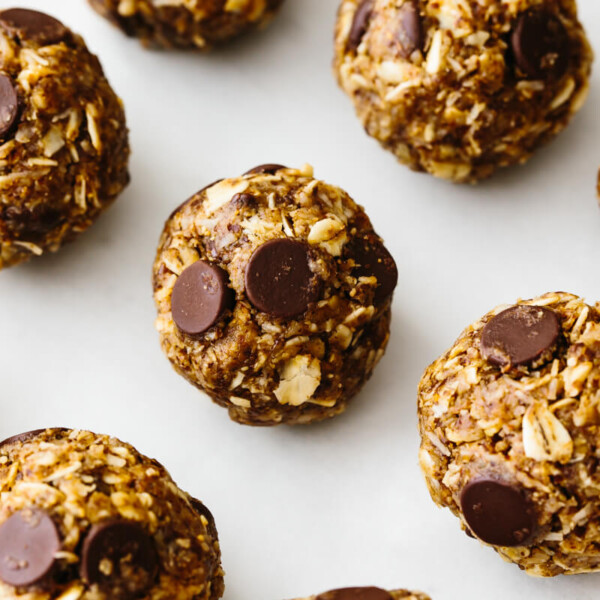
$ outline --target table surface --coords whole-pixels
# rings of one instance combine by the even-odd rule
[[[349,101],[336,86],[331,70],[335,0],[289,0],[271,28],[211,54],[149,51],[121,35],[80,0],[21,0],[21,5],[51,12],[85,37],[126,106],[132,146],[131,185],[109,212],[80,240],[58,253],[6,271],[0,275],[0,438],[33,428],[60,425],[114,434],[164,463],[180,486],[205,501],[217,518],[226,573],[225,600],[294,598],[344,585],[423,588],[437,600],[598,598],[599,574],[541,580],[529,577],[465,535],[449,511],[437,509],[430,500],[417,463],[416,388],[423,369],[452,343],[463,328],[495,305],[555,290],[572,291],[592,301],[600,300],[600,217],[595,195],[600,133],[600,82],[594,74],[589,101],[567,131],[524,166],[510,169],[477,186],[457,186],[406,170],[363,133]],[[394,300],[391,345],[370,382],[344,415],[326,423],[300,428],[251,429],[230,422],[225,412],[175,374],[159,349],[150,282],[151,265],[163,222],[173,208],[206,184],[268,161],[297,166],[310,161],[318,177],[343,187],[366,209],[397,261],[401,278]],[[600,49],[600,2],[580,0],[580,15],[595,47]],[[13,5],[12,0],[0,0],[0,8]]]

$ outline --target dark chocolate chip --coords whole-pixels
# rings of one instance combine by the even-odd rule
[[[41,45],[48,45],[58,43],[66,39],[69,35],[69,30],[59,21],[53,17],[42,12],[25,9],[16,8],[0,11],[0,24],[10,31],[15,33],[21,38],[26,38],[35,42]]]
[[[0,74],[0,139],[11,131],[17,120],[19,109],[17,92],[14,84],[11,78],[3,74]]]
[[[374,587],[352,587],[348,588],[341,588],[323,593],[317,596],[316,600],[393,600],[393,599],[390,593],[380,588]]]
[[[377,236],[366,236],[357,239],[348,246],[347,251],[356,264],[352,274],[357,277],[376,277],[377,283],[374,301],[376,305],[382,305],[393,293],[398,283],[398,272],[396,264],[392,256]]]
[[[38,436],[42,434],[49,429],[53,431],[61,432],[68,431],[66,428],[57,427],[53,428],[39,429],[26,432],[12,436],[4,440],[0,441],[0,447],[11,444],[18,443],[25,443],[30,441]]]
[[[366,32],[373,12],[373,0],[362,0],[357,9],[352,23],[347,43],[347,51],[355,51],[361,43],[362,39]]]
[[[250,194],[244,193],[238,193],[233,196],[230,202],[233,205],[239,208],[247,207],[251,207],[255,206],[257,201],[256,197]]]
[[[55,524],[45,511],[35,508],[20,510],[10,516],[0,527],[0,578],[4,583],[14,586],[28,586],[39,583],[50,574],[55,563],[55,554],[60,550],[61,544],[60,537]]]
[[[234,292],[228,285],[229,281],[227,273],[218,266],[202,260],[198,260],[184,270],[178,278],[173,289],[171,301],[171,307],[173,319],[177,326],[182,332],[192,336],[202,334],[217,323],[226,310],[231,309],[234,303]]]
[[[265,165],[260,165],[244,173],[244,175],[259,174],[268,174],[273,175],[279,170],[286,169],[288,168],[284,166],[279,164],[263,164]]]
[[[156,549],[152,538],[139,523],[118,519],[111,519],[92,526],[83,543],[80,573],[83,580],[90,584],[97,584],[101,589],[110,590],[110,597],[131,598],[140,596],[153,585],[158,569],[158,559]]]
[[[303,242],[287,238],[278,238],[267,242],[257,248],[252,255],[245,270],[245,286],[248,297],[253,305],[259,310],[278,317],[288,318],[303,314],[312,302],[316,301],[320,293],[320,287],[316,278],[310,268],[309,259],[309,247]]]
[[[18,443],[23,443],[27,442],[36,437],[45,431],[45,429],[37,429],[39,430],[34,430],[15,435],[5,439],[0,442],[0,447],[11,444]]]
[[[558,17],[546,11],[532,9],[520,15],[511,34],[511,45],[515,61],[520,70],[530,78],[559,78],[566,72],[569,62],[569,40],[568,33]]]
[[[552,350],[558,340],[561,329],[559,320],[555,312],[547,308],[527,305],[517,305],[499,313],[486,323],[482,332],[480,346],[482,356],[493,365],[502,367],[526,365],[541,357],[546,352]]]
[[[35,242],[40,239],[53,229],[63,223],[66,219],[65,213],[57,208],[42,204],[38,204],[32,207],[20,205],[6,206],[4,209],[0,208],[0,219],[4,220],[6,225],[14,236],[31,242]]]
[[[215,520],[210,510],[200,501],[192,497],[190,500],[192,506],[197,514],[205,517],[208,523],[207,528],[209,532],[213,537],[217,538],[217,532]]]
[[[401,47],[401,55],[407,59],[415,50],[422,49],[424,40],[421,19],[419,12],[418,4],[413,0],[407,0],[400,8],[398,12],[398,22],[399,28],[397,31],[397,37]]]
[[[527,545],[533,535],[536,525],[536,519],[532,507],[522,491],[518,488],[496,480],[487,478],[470,482],[462,491],[460,500],[462,512],[467,523],[473,534],[486,543],[493,545],[508,547]]]

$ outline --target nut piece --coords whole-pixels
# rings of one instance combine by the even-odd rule
[[[206,205],[206,211],[207,215],[210,215],[229,202],[233,197],[236,194],[244,192],[248,186],[248,182],[245,180],[227,179],[221,181],[210,187],[206,191],[207,200]]]
[[[281,380],[278,387],[274,393],[278,400],[282,404],[289,404],[293,406],[299,406],[310,400],[316,390],[320,384],[321,380],[321,373],[320,362],[315,358],[309,355],[297,355],[286,363],[280,373]]]
[[[336,257],[341,255],[342,249],[347,240],[344,224],[335,218],[328,217],[319,221],[312,226],[309,234],[307,240],[311,244],[318,244],[333,256]]]
[[[539,403],[535,403],[530,406],[523,419],[523,445],[526,456],[539,461],[554,461],[564,463],[569,461],[573,453],[573,442],[569,433],[555,415],[550,411],[546,405]]]

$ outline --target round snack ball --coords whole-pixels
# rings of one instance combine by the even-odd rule
[[[428,595],[418,592],[411,592],[407,590],[397,590],[387,591],[378,587],[368,586],[366,587],[355,587],[341,588],[321,593],[321,594],[307,598],[297,600],[431,600]]]
[[[398,276],[395,262],[374,230],[366,214],[343,190],[313,178],[312,168],[293,169],[271,164],[258,166],[242,176],[218,181],[199,192],[169,216],[159,243],[153,274],[154,296],[158,311],[157,325],[163,350],[178,373],[226,408],[234,421],[252,425],[301,424],[321,420],[343,412],[349,400],[361,389],[384,352],[389,336],[392,297]]]
[[[272,20],[284,0],[208,0],[158,2],[154,0],[89,0],[91,6],[129,36],[140,38],[143,44],[167,48],[200,49],[208,49],[216,45],[222,44],[247,31],[264,27]]]
[[[493,547],[502,557],[537,577],[600,571],[600,477],[597,467],[600,444],[598,432],[600,401],[600,304],[590,306],[573,294],[551,293],[494,310],[465,329],[453,347],[427,369],[420,383],[418,397],[421,438],[420,462],[433,500],[457,515],[468,534]]]
[[[525,162],[539,145],[549,140],[564,128],[586,100],[593,53],[578,19],[575,0],[508,0],[476,3],[457,0],[341,0],[335,36],[335,71],[339,84],[352,99],[358,116],[367,132],[410,168],[457,182],[474,182],[489,176],[499,167]]]
[[[0,10],[0,268],[11,266],[47,252],[53,252],[88,228],[113,201],[128,183],[128,134],[123,106],[111,88],[96,57],[87,50],[84,40],[51,16],[25,9]]]
[[[212,514],[202,503],[177,488],[166,470],[156,461],[140,454],[131,446],[111,437],[78,430],[53,428],[24,433],[0,442],[0,488],[3,492],[0,507],[0,597],[9,600],[25,597],[29,600],[205,600],[219,600],[224,589],[217,532]]]

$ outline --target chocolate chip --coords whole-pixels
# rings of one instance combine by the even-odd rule
[[[373,235],[358,238],[349,244],[346,249],[346,253],[353,259],[356,265],[353,271],[354,277],[369,277],[374,276],[377,280],[377,286],[374,299],[375,305],[382,305],[393,293],[398,283],[398,271],[394,259],[378,237]]]
[[[514,57],[518,68],[526,75],[531,78],[559,78],[566,72],[569,62],[569,39],[567,31],[557,16],[542,10],[530,10],[520,15],[511,34],[511,44]]]
[[[238,208],[252,207],[256,206],[257,201],[256,197],[250,194],[244,193],[238,193],[233,196],[230,202],[230,204]]]
[[[530,541],[536,526],[536,520],[534,512],[524,493],[520,489],[493,479],[486,478],[470,482],[462,491],[460,500],[462,512],[467,523],[473,534],[486,543],[493,545],[509,547],[526,545]]]
[[[415,50],[422,49],[424,40],[423,35],[421,20],[417,3],[413,0],[406,0],[398,12],[398,22],[399,28],[397,31],[397,38],[401,48],[401,55],[407,59]]]
[[[54,428],[39,429],[26,432],[12,436],[4,440],[0,441],[0,447],[11,444],[20,443],[25,443],[30,441],[40,435],[49,430],[59,432],[63,432],[68,431],[66,428],[56,427]]]
[[[288,318],[303,314],[312,302],[316,301],[320,293],[320,285],[310,268],[309,259],[309,247],[303,242],[287,238],[279,238],[267,242],[257,248],[252,255],[245,271],[245,286],[248,297],[253,305],[259,310],[278,317]]]
[[[10,516],[0,527],[0,579],[6,584],[19,587],[37,584],[49,575],[55,563],[55,555],[60,549],[61,543],[58,531],[54,523],[47,513],[37,508],[32,508],[19,511]]]
[[[14,84],[11,78],[3,74],[0,74],[0,139],[11,131],[17,120],[19,109],[17,92]]]
[[[83,580],[90,584],[96,584],[102,589],[110,591],[110,598],[133,598],[142,594],[152,586],[156,577],[158,568],[158,559],[153,540],[139,523],[118,519],[111,519],[92,526],[83,543],[80,573]]]
[[[493,365],[502,367],[526,365],[538,359],[545,353],[553,349],[559,337],[561,329],[559,320],[556,314],[548,308],[528,305],[517,305],[499,313],[486,323],[482,332],[480,346],[482,356]]]
[[[259,174],[267,174],[274,175],[278,170],[287,169],[285,166],[277,164],[263,164],[265,165],[260,165],[244,173],[244,175]]]
[[[352,587],[348,588],[342,588],[323,593],[317,596],[316,600],[393,600],[393,599],[390,593],[382,589],[375,587]]]
[[[45,431],[45,429],[39,429],[26,432],[9,437],[0,442],[0,447],[11,444],[18,443],[24,443],[29,441]]]
[[[209,532],[213,537],[217,538],[217,533],[216,524],[213,516],[210,510],[200,501],[192,497],[190,500],[192,506],[198,515],[205,517],[208,523],[207,528]]]
[[[184,270],[178,278],[173,289],[171,301],[171,307],[173,319],[177,326],[182,332],[192,336],[202,334],[217,323],[225,311],[232,308],[235,300],[233,291],[228,285],[229,281],[227,273],[221,268],[203,260],[199,260]]]
[[[373,10],[373,0],[362,0],[358,7],[354,16],[347,43],[347,51],[351,52],[356,50],[360,44],[368,28],[369,22],[371,18]]]
[[[59,21],[53,17],[44,13],[32,10],[15,8],[4,10],[0,12],[0,24],[20,38],[26,38],[35,42],[41,45],[48,45],[58,43],[65,40],[69,35],[69,30]]]

